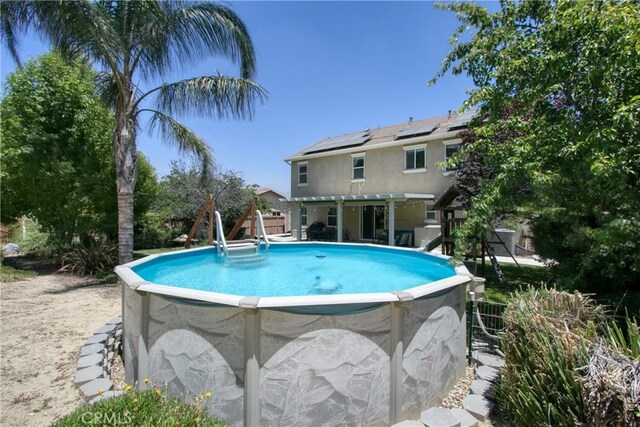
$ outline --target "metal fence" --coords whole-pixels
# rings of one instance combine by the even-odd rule
[[[476,302],[477,313],[473,313],[470,329],[472,345],[472,350],[479,346],[488,347],[491,349],[500,349],[500,340],[496,338],[504,328],[504,324],[502,316],[506,307],[506,304],[496,302],[482,301]],[[478,320],[478,313],[482,323]],[[469,306],[473,303],[468,302]]]

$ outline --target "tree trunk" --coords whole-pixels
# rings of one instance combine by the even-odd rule
[[[134,235],[133,231],[134,217],[134,192],[137,179],[137,159],[135,125],[132,121],[129,109],[130,93],[128,93],[116,107],[116,117],[117,123],[114,138],[114,147],[116,166],[116,173],[118,212],[118,232],[119,264],[123,264],[133,260]]]

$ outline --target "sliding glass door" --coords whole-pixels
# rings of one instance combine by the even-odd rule
[[[360,235],[362,240],[372,240],[382,235],[385,229],[384,213],[385,209],[384,206],[378,206],[370,205],[361,207],[361,231]]]

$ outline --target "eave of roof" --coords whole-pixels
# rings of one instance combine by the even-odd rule
[[[288,199],[281,199],[282,201],[307,203],[311,202],[342,201],[363,201],[390,200],[399,201],[412,199],[431,200],[435,199],[435,194],[403,193],[391,193],[387,194],[377,193],[378,194],[354,195],[340,195],[318,196],[311,196],[291,197]]]

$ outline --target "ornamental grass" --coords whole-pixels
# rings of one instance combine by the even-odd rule
[[[504,313],[503,347],[505,354],[505,365],[497,392],[498,405],[509,424],[516,426],[572,426],[581,425],[604,426],[637,426],[639,421],[640,369],[640,336],[637,325],[628,318],[624,332],[607,314],[604,307],[598,305],[591,299],[577,292],[571,294],[550,289],[529,289],[515,294]]]

